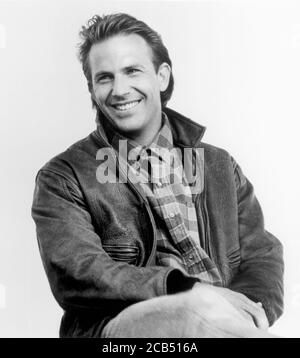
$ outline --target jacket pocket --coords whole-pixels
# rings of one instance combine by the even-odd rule
[[[116,261],[123,262],[135,265],[137,263],[139,251],[138,247],[133,245],[127,244],[109,245],[103,244],[103,248],[112,259]]]

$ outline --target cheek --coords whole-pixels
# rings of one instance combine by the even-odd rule
[[[151,86],[147,85],[142,86],[144,87],[139,86],[140,92],[142,92],[144,94],[147,100],[147,102],[150,102],[151,100],[152,105],[159,101],[160,99],[160,91],[158,87],[154,85]]]
[[[141,76],[137,78],[131,80],[131,87],[136,89],[141,92],[149,96],[155,97],[160,94],[159,84],[155,77],[151,75],[144,75],[146,76]]]
[[[106,86],[102,86],[94,89],[94,94],[98,102],[103,103],[105,102],[108,96],[109,92],[109,88]]]

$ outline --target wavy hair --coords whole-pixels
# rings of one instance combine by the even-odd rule
[[[153,56],[152,60],[156,73],[160,65],[165,62],[170,66],[171,72],[169,84],[166,90],[160,93],[162,107],[165,107],[171,97],[174,87],[174,80],[172,72],[172,65],[167,48],[163,44],[161,37],[157,32],[152,29],[145,23],[125,13],[117,13],[115,14],[105,15],[101,17],[98,15],[93,16],[81,30],[79,34],[82,40],[77,47],[79,48],[78,57],[82,65],[83,71],[88,82],[89,91],[92,92],[92,80],[88,57],[91,47],[95,44],[117,35],[122,34],[128,35],[132,34],[136,34],[142,37],[148,44],[152,50]],[[97,103],[92,99],[93,107],[97,107]]]

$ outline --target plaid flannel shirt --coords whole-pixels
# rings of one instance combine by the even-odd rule
[[[128,176],[139,182],[150,204],[157,226],[157,244],[156,265],[176,267],[181,270],[188,276],[196,278],[200,281],[216,285],[221,285],[221,278],[217,268],[200,244],[197,218],[194,200],[195,196],[191,191],[191,184],[187,182],[183,168],[181,156],[173,147],[173,139],[169,121],[165,113],[163,113],[163,124],[160,131],[148,147],[144,147],[133,141],[128,140],[127,158],[118,158],[126,161],[128,168]],[[115,132],[110,143],[117,150],[120,140],[128,139]]]

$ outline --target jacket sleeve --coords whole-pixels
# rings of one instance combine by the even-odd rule
[[[231,283],[229,288],[233,290],[244,294],[255,302],[261,302],[264,308],[271,326],[275,321],[283,312],[283,274],[284,270],[283,257],[283,249],[281,244],[277,238],[265,230],[262,210],[254,194],[253,186],[243,174],[241,168],[232,158],[237,189],[239,234],[241,254],[241,260],[239,272]]]
[[[103,249],[101,243],[101,239],[94,230],[93,221],[78,185],[62,175],[48,170],[41,170],[37,176],[32,209],[32,215],[35,222],[39,247],[44,267],[53,293],[60,306],[66,310],[100,310],[105,311],[109,307],[110,312],[114,306],[117,311],[135,302],[166,294],[170,291],[183,290],[188,288],[194,284],[194,280],[190,280],[178,270],[168,267],[153,266],[149,267],[138,267],[125,263],[113,261]],[[175,283],[178,288],[174,287]]]

